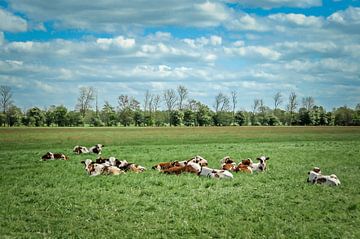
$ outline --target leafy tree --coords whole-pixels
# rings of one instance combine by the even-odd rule
[[[345,106],[344,106],[335,110],[334,115],[335,113],[335,125],[347,126],[352,125],[353,121],[352,120],[353,111],[347,107]]]
[[[271,114],[269,116],[268,114],[266,118],[267,120],[267,125],[271,126],[275,126],[280,125],[280,121],[279,120],[275,115]]]
[[[120,110],[119,117],[119,122],[124,126],[129,126],[133,123],[133,119],[134,111],[127,107],[128,108],[124,108],[121,112]]]
[[[195,111],[194,113],[191,109],[187,109],[185,110],[184,111],[184,117],[183,122],[185,126],[195,126],[196,124],[196,116]]]
[[[299,111],[298,116],[298,120],[300,125],[310,125],[312,124],[312,120],[310,114],[310,112],[305,108],[300,108]]]
[[[0,126],[3,126],[1,125],[5,126],[6,120],[6,114],[2,113],[0,113]]]
[[[62,126],[62,127],[67,125],[68,124],[67,109],[65,106],[61,105],[62,106],[57,106],[54,110],[53,114],[54,116],[54,121],[58,126]]]
[[[84,122],[82,117],[80,113],[81,112],[71,111],[67,113],[68,122],[68,126],[83,126],[84,124]]]
[[[142,126],[144,123],[144,118],[143,113],[139,110],[138,110],[134,112],[134,120],[135,126]]]
[[[23,113],[21,112],[20,108],[16,107],[15,105],[11,105],[8,109],[6,113],[6,121],[7,121],[9,126],[16,126],[20,125],[22,117],[23,117]]]
[[[197,107],[198,109],[196,113],[196,120],[198,125],[201,126],[206,126],[211,125],[212,119],[212,113],[209,108],[209,107],[205,105],[200,103]]]
[[[170,125],[177,126],[181,125],[183,117],[183,115],[182,111],[177,110],[173,110],[172,112],[171,110],[170,117]]]
[[[55,121],[55,119],[54,112],[56,107],[57,106],[54,105],[50,106],[50,108],[44,111],[45,123],[47,126],[51,126]]]
[[[214,125],[219,126],[227,126],[231,125],[232,121],[233,121],[232,114],[231,112],[218,112],[213,115],[213,119]]]
[[[105,103],[103,107],[101,112],[100,113],[100,118],[103,123],[107,126],[113,126],[117,124],[116,115],[116,114],[115,110],[113,106],[111,106],[109,102],[105,101]]]
[[[26,116],[28,119],[28,126],[43,126],[45,121],[45,117],[43,112],[38,108],[37,107],[33,107],[27,111]]]
[[[240,126],[241,126],[245,125],[246,119],[246,117],[243,111],[238,111],[237,113],[236,111],[235,118],[235,123],[239,125]]]

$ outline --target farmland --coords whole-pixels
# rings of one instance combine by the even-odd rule
[[[360,189],[358,181],[360,169],[360,127],[200,127],[196,128],[0,128],[1,189],[0,200],[0,234],[2,238],[258,238],[360,238]],[[193,155],[200,155],[207,159],[210,167],[219,168],[221,159],[227,154],[238,161],[249,157],[253,159],[263,154],[270,156],[268,172],[251,174],[234,174],[234,180],[225,181],[202,178],[188,174],[177,176],[167,175],[151,170],[151,166],[158,162],[190,159]],[[95,159],[97,155],[76,155],[71,152],[74,145],[92,146],[97,143],[104,143],[103,156],[112,156],[145,166],[148,170],[141,174],[128,173],[124,175],[88,177],[79,161],[87,158]],[[335,173],[341,181],[341,187],[328,187],[321,185],[310,185],[306,183],[307,173],[313,166],[319,166],[325,174]],[[48,151],[62,152],[70,156],[70,161],[40,161],[40,157]]]

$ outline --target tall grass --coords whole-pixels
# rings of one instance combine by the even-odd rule
[[[360,188],[358,182],[360,163],[360,127],[229,127],[222,128],[39,128],[0,129],[1,152],[0,237],[7,238],[360,238]],[[270,156],[268,172],[256,174],[235,174],[233,180],[221,181],[189,175],[171,176],[150,170],[151,166],[161,161],[184,160],[198,154],[208,159],[211,167],[218,168],[220,159],[227,155],[239,160],[249,157],[254,158],[263,154]],[[124,175],[88,177],[79,161],[87,158],[96,159],[95,155],[75,155],[71,151],[76,144],[90,146],[96,143],[104,143],[103,156],[113,156],[146,166],[149,170],[142,174],[128,173]],[[335,173],[343,184],[339,187],[329,187],[318,185],[310,185],[306,183],[307,172],[314,166],[319,166],[325,174]],[[70,156],[70,161],[40,161],[40,157],[47,151],[64,152]]]

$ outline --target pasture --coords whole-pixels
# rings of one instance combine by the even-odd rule
[[[1,187],[0,202],[0,238],[6,238],[360,238],[360,189],[359,185],[360,159],[360,127],[210,127],[206,128],[0,128]],[[268,169],[265,173],[243,174],[234,174],[234,179],[226,181],[198,177],[192,174],[180,175],[164,175],[151,169],[152,165],[164,161],[185,160],[195,155],[200,155],[207,159],[210,167],[219,168],[221,159],[227,154],[238,161],[249,157],[253,159],[263,154],[269,156]],[[142,174],[128,173],[124,175],[88,177],[80,161],[87,158],[96,159],[96,155],[75,155],[71,149],[76,145],[92,146],[97,143],[104,144],[102,156],[107,157],[112,156],[145,166],[148,170]],[[335,173],[341,181],[340,187],[306,184],[307,173],[313,166],[319,166],[325,174]],[[48,151],[62,152],[70,156],[70,161],[40,161],[40,157]]]

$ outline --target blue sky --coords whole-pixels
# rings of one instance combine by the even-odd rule
[[[192,0],[175,1],[171,0],[148,1],[142,0],[125,1],[111,0],[92,2],[81,0],[64,0],[55,2],[39,0],[0,0],[0,85],[8,85],[12,88],[14,103],[24,109],[34,106],[45,107],[62,104],[70,109],[74,109],[80,86],[92,86],[97,89],[100,105],[107,101],[116,107],[118,95],[127,94],[143,102],[145,92],[162,95],[165,90],[182,85],[189,89],[189,97],[213,107],[216,94],[222,93],[230,96],[231,90],[238,93],[238,109],[250,109],[254,99],[263,99],[266,106],[273,107],[273,96],[280,91],[284,101],[280,108],[285,109],[290,92],[296,92],[300,106],[302,97],[313,96],[316,104],[324,106],[329,110],[344,105],[355,107],[360,101],[360,0],[296,0],[241,0],[196,1]]]

